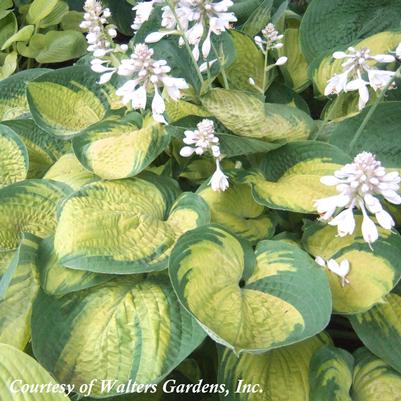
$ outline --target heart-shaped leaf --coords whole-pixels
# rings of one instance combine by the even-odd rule
[[[312,336],[324,329],[329,320],[331,312],[331,298],[327,280],[311,258],[298,247],[282,241],[262,241],[257,244],[255,254],[248,243],[239,241],[234,235],[217,225],[207,225],[190,231],[180,238],[170,256],[169,269],[172,284],[181,302],[205,328],[213,339],[237,351],[264,351],[293,343]]]
[[[206,203],[197,194],[185,193],[175,201],[179,192],[178,188],[173,180],[148,173],[132,179],[98,182],[87,185],[68,198],[61,206],[54,243],[62,265],[76,269],[102,273],[116,273],[125,274],[147,272],[166,269],[169,253],[177,238],[186,231],[209,222],[210,216]]]

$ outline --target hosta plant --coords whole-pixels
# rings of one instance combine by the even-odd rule
[[[70,400],[151,401],[155,400],[310,401],[397,401],[401,390],[401,268],[400,203],[401,143],[399,139],[401,101],[400,82],[401,60],[400,1],[325,0],[299,1],[243,0],[60,1],[4,1],[0,5],[0,354],[0,398],[9,401]]]

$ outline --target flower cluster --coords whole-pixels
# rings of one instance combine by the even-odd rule
[[[84,7],[85,12],[83,21],[81,22],[80,27],[88,31],[86,38],[88,43],[88,51],[92,52],[95,58],[91,62],[91,67],[93,71],[101,74],[99,83],[104,84],[110,80],[117,69],[109,55],[112,53],[119,54],[125,53],[128,49],[128,45],[115,45],[113,40],[117,35],[117,31],[114,25],[109,24],[108,20],[111,16],[111,11],[107,8],[103,8],[101,2],[94,0],[86,0]]]
[[[348,260],[346,259],[342,260],[339,264],[335,259],[330,259],[327,261],[322,258],[323,257],[318,256],[314,259],[316,263],[323,267],[327,267],[329,271],[330,271],[341,278],[341,284],[343,288],[346,284],[350,284],[350,282],[347,276],[349,274],[350,270],[350,264]]]
[[[283,43],[280,42],[284,37],[284,35],[280,34],[272,23],[268,23],[266,27],[261,31],[262,37],[258,35],[254,37],[254,41],[264,54],[271,49],[278,49],[283,47]]]
[[[354,158],[353,163],[347,164],[342,168],[334,173],[334,176],[325,176],[320,179],[322,183],[329,186],[336,186],[338,194],[333,196],[316,201],[316,206],[322,220],[329,221],[330,225],[337,226],[339,236],[341,237],[352,234],[355,228],[354,209],[360,209],[363,215],[362,232],[364,240],[370,244],[378,239],[378,230],[373,220],[369,217],[369,213],[374,215],[379,225],[385,229],[390,230],[395,224],[390,214],[384,210],[378,197],[382,197],[389,202],[397,205],[401,204],[401,197],[398,193],[401,179],[398,172],[387,172],[380,162],[376,160],[375,155],[363,151]],[[340,213],[333,217],[339,207]]]
[[[214,157],[216,165],[216,169],[209,183],[214,191],[224,191],[229,187],[228,178],[221,169],[220,163],[221,155],[219,143],[219,138],[215,136],[214,122],[208,119],[204,119],[197,124],[197,129],[193,131],[188,130],[184,132],[185,137],[184,137],[183,141],[187,146],[182,147],[179,154],[184,157],[189,157],[194,154],[201,155],[209,152]]]
[[[234,13],[227,11],[234,3],[230,0],[223,0],[216,2],[209,0],[178,0],[177,2],[164,4],[161,25],[165,30],[158,32],[151,33],[144,41],[148,43],[153,43],[159,41],[163,36],[175,33],[181,35],[179,43],[182,47],[185,39],[193,48],[192,54],[196,60],[199,60],[201,48],[203,58],[207,59],[212,48],[211,33],[218,35],[230,28],[230,24],[237,21]],[[137,16],[134,23],[134,27],[138,28],[150,15],[154,2],[148,5],[136,6]]]
[[[174,78],[169,75],[171,69],[165,60],[153,60],[154,51],[144,44],[137,44],[134,48],[130,58],[123,59],[118,69],[118,74],[130,78],[122,87],[117,90],[117,95],[122,97],[123,104],[131,103],[133,109],[145,109],[147,102],[147,93],[153,91],[152,110],[153,116],[155,120],[162,123],[166,123],[163,114],[165,110],[165,103],[159,91],[160,87],[164,87],[168,96],[174,100],[178,100],[181,96],[180,90],[188,88],[188,85],[184,79],[180,78]]]
[[[81,22],[80,27],[88,31],[87,40],[89,45],[88,50],[93,53],[95,57],[102,57],[112,51],[112,47],[113,39],[117,36],[117,32],[114,26],[108,24],[108,18],[111,17],[111,11],[107,8],[103,9],[102,4],[96,0],[86,0],[84,7],[84,20]]]
[[[103,9],[101,3],[95,0],[86,0],[84,7],[85,11],[84,20],[81,24],[81,28],[88,29],[87,40],[90,46],[87,50],[92,51],[95,57],[91,62],[92,70],[101,74],[99,84],[107,83],[115,73],[130,78],[115,92],[121,97],[124,104],[131,103],[133,109],[146,109],[148,93],[154,93],[151,105],[154,119],[159,122],[166,123],[163,114],[165,110],[165,104],[161,92],[161,88],[165,89],[168,96],[174,100],[178,100],[181,96],[180,90],[188,88],[188,84],[181,78],[174,78],[169,75],[171,69],[165,60],[153,60],[153,50],[144,44],[136,44],[130,57],[124,55],[128,50],[128,45],[116,45],[112,40],[117,34],[115,27],[111,25],[106,25],[111,14],[108,8]],[[113,57],[108,56],[113,52]]]
[[[265,92],[266,74],[269,70],[277,66],[283,65],[288,61],[287,57],[283,56],[278,58],[274,64],[267,66],[268,58],[268,54],[269,50],[282,48],[284,44],[280,42],[284,35],[280,34],[272,23],[270,23],[261,31],[262,37],[258,35],[253,38],[255,42],[265,56],[264,73],[265,74],[263,80],[262,87],[257,86],[255,81],[251,76],[248,79],[249,84],[253,86],[262,94]]]
[[[382,90],[394,76],[395,72],[372,68],[371,63],[390,63],[395,61],[395,57],[387,54],[370,55],[370,50],[366,48],[359,50],[349,46],[347,52],[339,51],[333,53],[333,58],[346,60],[342,63],[343,72],[335,75],[329,80],[324,93],[327,96],[331,94],[339,94],[342,92],[355,91],[359,91],[359,110],[363,109],[369,100],[369,86],[375,91]]]

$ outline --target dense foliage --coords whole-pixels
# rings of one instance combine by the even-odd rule
[[[401,286],[400,186],[401,158],[400,124],[401,120],[401,0],[323,0],[301,1],[265,0],[153,0],[148,2],[77,0],[0,0],[0,398],[9,401],[109,400],[118,401],[195,400],[276,401],[398,401],[401,393]],[[59,393],[13,392],[10,383],[16,379],[33,384],[61,385]],[[172,388],[172,383],[203,386],[203,390]]]

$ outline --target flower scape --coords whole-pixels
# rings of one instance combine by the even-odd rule
[[[401,5],[400,1],[323,0],[299,1],[245,0],[1,0],[0,5],[0,400],[9,401],[166,401],[170,400],[223,401],[399,401],[401,392],[401,132]]]

